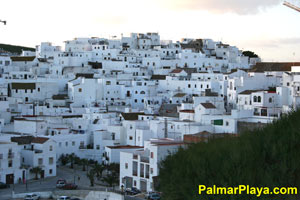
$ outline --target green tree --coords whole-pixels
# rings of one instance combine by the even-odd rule
[[[251,51],[243,51],[243,55],[246,56],[248,56],[250,58],[257,58],[258,56],[258,55]]]
[[[101,164],[97,164],[94,166],[94,170],[96,174],[98,180],[100,180],[101,177],[102,179],[102,174],[105,169],[105,166]]]
[[[80,162],[83,168],[82,167],[82,171],[84,171],[88,170],[88,167],[89,163],[88,159],[81,159],[81,162]]]
[[[72,168],[74,168],[74,164],[75,160],[76,157],[74,153],[73,153],[69,155],[68,154],[68,159],[70,163],[70,168],[74,169]]]
[[[118,184],[119,182],[119,177],[118,173],[114,172],[110,172],[112,173],[108,173],[104,178],[103,176],[102,181],[106,183],[111,187],[112,187]]]
[[[69,163],[69,160],[68,155],[66,155],[62,154],[59,159],[59,160],[64,167],[67,163]]]
[[[42,168],[40,167],[35,167],[31,169],[30,168],[30,172],[34,174],[35,174],[35,180],[38,180],[38,174],[41,174],[42,172]]]
[[[95,174],[96,174],[94,169],[92,169],[88,171],[87,174],[88,179],[89,177],[90,182],[90,186],[93,187],[94,185],[95,178]]]
[[[113,172],[119,174],[120,166],[118,163],[111,163],[107,165],[106,168],[109,172]]]
[[[190,145],[185,148],[180,148],[177,153],[167,156],[165,160],[160,163],[160,171],[158,181],[153,185],[158,186],[156,189],[162,192],[164,200],[201,199],[251,199],[256,197],[244,193],[240,195],[209,195],[203,194],[199,195],[199,184],[209,187],[215,185],[221,187],[235,187],[241,185],[249,185],[255,187],[267,187],[271,188],[278,187],[286,187],[290,186],[300,188],[300,159],[298,159],[300,152],[300,111],[282,116],[280,120],[275,121],[271,124],[259,129],[244,132],[237,137],[214,138],[205,143],[204,142]],[[273,195],[263,195],[258,199],[298,199],[292,195],[284,196],[271,194]]]

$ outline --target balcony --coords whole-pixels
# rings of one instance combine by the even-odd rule
[[[8,159],[10,159],[14,158],[14,153],[8,153]]]
[[[141,157],[140,161],[141,159],[141,162],[148,163],[149,163],[149,157]]]

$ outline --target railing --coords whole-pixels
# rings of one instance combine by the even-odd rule
[[[141,162],[149,163],[149,157],[141,157]]]

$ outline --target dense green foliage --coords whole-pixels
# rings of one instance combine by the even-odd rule
[[[258,56],[258,55],[251,51],[243,51],[243,55],[246,56],[248,56],[250,58],[257,58]]]
[[[180,149],[176,154],[168,156],[161,164],[158,190],[163,193],[163,200],[179,200],[212,199],[257,199],[256,196],[248,195],[244,194],[235,196],[210,195],[199,195],[199,184],[209,187],[215,185],[221,187],[234,187],[240,185],[249,185],[255,187],[269,187],[272,189],[275,187],[295,187],[300,188],[300,110],[291,114],[284,116],[280,119],[262,129],[244,133],[239,137],[233,137],[213,139],[206,143],[202,143],[194,144],[184,149]],[[276,196],[274,195],[265,195],[258,199],[297,199],[297,197],[289,195]]]
[[[12,53],[21,54],[22,52],[22,50],[32,51],[36,51],[34,50],[36,49],[27,47],[19,46],[4,44],[0,44],[0,50],[1,50]]]

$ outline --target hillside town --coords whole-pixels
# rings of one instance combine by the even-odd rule
[[[212,137],[237,136],[244,131],[262,127],[283,115],[297,109],[300,105],[300,63],[265,63],[257,56],[248,55],[237,47],[208,39],[199,39],[185,38],[180,41],[161,40],[159,33],[133,33],[127,37],[97,38],[77,38],[64,42],[65,47],[55,46],[48,41],[36,46],[36,51],[23,51],[21,55],[11,55],[6,52],[0,54],[0,182],[7,184],[25,183],[36,178],[56,177],[61,164],[61,157],[71,155],[106,165],[114,163],[119,164],[117,187],[121,190],[134,187],[143,192],[155,191],[155,185],[159,184],[159,165],[164,158],[191,143],[206,142]],[[34,173],[33,169],[37,167],[41,169],[39,174]]]

